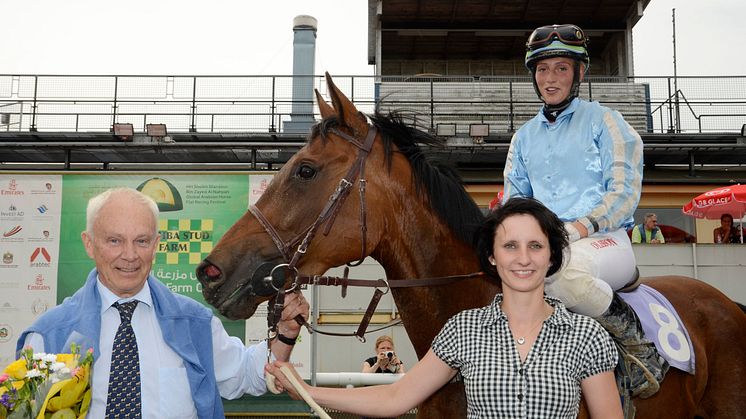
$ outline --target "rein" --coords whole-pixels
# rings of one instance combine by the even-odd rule
[[[330,336],[356,336],[361,342],[365,343],[365,334],[381,330],[401,323],[401,319],[394,320],[378,328],[366,332],[369,323],[382,296],[387,294],[393,288],[405,288],[447,285],[467,279],[478,278],[482,276],[483,272],[476,272],[467,274],[428,278],[406,279],[391,281],[381,278],[373,280],[369,279],[356,279],[348,278],[349,268],[345,267],[342,277],[316,275],[311,276],[298,274],[295,281],[290,289],[291,291],[299,287],[303,288],[307,285],[341,286],[341,296],[345,299],[348,286],[365,287],[374,287],[375,291],[357,329],[354,333],[340,333],[323,331],[313,327],[298,315],[296,319],[301,325],[306,327],[309,333],[317,333]]]
[[[366,257],[367,243],[367,228],[364,172],[366,159],[370,152],[377,133],[377,127],[370,125],[364,142],[334,128],[330,129],[334,134],[343,138],[358,148],[357,158],[331,195],[314,222],[299,234],[287,241],[283,240],[277,230],[258,208],[253,205],[248,208],[273,241],[285,263],[275,266],[264,281],[276,292],[268,312],[268,339],[272,339],[277,332],[277,325],[281,318],[285,294],[310,284],[317,285],[341,286],[342,299],[346,296],[348,286],[367,287],[376,288],[366,311],[356,332],[352,333],[325,332],[314,328],[299,315],[294,319],[301,325],[306,327],[309,332],[332,336],[356,336],[361,342],[365,342],[364,335],[381,297],[389,292],[390,288],[400,288],[445,285],[465,279],[482,276],[482,272],[434,278],[396,280],[392,282],[382,279],[373,280],[348,278],[349,266],[359,266]],[[320,228],[324,224],[323,235],[328,235],[340,210],[356,181],[359,185],[360,203],[361,257],[356,262],[348,263],[342,277],[315,275],[311,276],[298,273],[296,266]],[[275,286],[275,272],[280,268],[294,279],[291,288],[283,289],[288,278],[282,277]],[[369,332],[378,331],[402,322],[399,318]],[[291,250],[297,246],[296,251]]]

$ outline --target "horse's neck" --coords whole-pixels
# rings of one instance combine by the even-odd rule
[[[390,281],[401,279],[428,278],[467,274],[479,271],[477,257],[472,247],[455,237],[446,226],[433,221],[431,217],[424,223],[413,222],[401,224],[395,234],[389,231],[389,239],[380,245],[374,256],[385,269],[387,277]],[[498,290],[496,285],[482,278],[462,280],[450,285],[397,289],[392,293],[414,347],[419,357],[423,357],[435,335],[449,317],[465,309],[486,305]]]

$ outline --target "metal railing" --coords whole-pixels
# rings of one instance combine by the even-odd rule
[[[0,131],[93,132],[109,132],[115,123],[132,123],[137,131],[144,132],[148,123],[165,123],[170,133],[187,132],[210,133],[283,133],[285,122],[291,120],[293,77],[313,77],[313,86],[327,97],[323,76],[165,76],[113,75],[0,75]],[[540,104],[528,77],[464,76],[335,76],[334,81],[363,112],[371,113],[376,110],[396,110],[420,128],[436,133],[439,125],[455,125],[457,134],[468,132],[469,124],[482,123],[490,125],[490,133],[512,132],[536,113]],[[696,77],[677,77],[675,92],[673,77],[595,77],[583,83],[580,96],[619,110],[636,129],[643,132],[680,133],[739,132],[746,121],[746,76]]]

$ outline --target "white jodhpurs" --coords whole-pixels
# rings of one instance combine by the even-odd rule
[[[611,303],[613,292],[625,286],[633,277],[637,265],[630,241],[624,228],[613,232],[602,234],[595,234],[572,243],[569,248],[569,253],[562,269],[546,279],[546,294],[560,299],[568,309],[574,312],[595,318],[604,313]]]

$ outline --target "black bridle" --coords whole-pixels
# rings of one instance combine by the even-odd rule
[[[358,149],[357,157],[346,174],[340,181],[314,222],[292,239],[288,241],[283,240],[277,230],[254,204],[249,209],[273,241],[285,263],[275,266],[271,271],[269,276],[262,279],[265,283],[269,284],[276,294],[274,298],[275,302],[271,305],[268,316],[268,324],[270,333],[276,331],[284,302],[284,294],[292,291],[299,287],[297,265],[321,226],[325,225],[323,235],[328,235],[342,206],[352,190],[353,185],[357,182],[359,186],[360,204],[361,255],[358,261],[348,264],[348,266],[359,266],[366,257],[367,243],[367,227],[365,197],[365,187],[366,183],[364,175],[366,160],[370,152],[377,133],[376,126],[369,125],[367,136],[363,142],[335,128],[330,129],[334,134],[346,140]],[[285,289],[288,274],[293,280],[293,284],[289,289]]]

